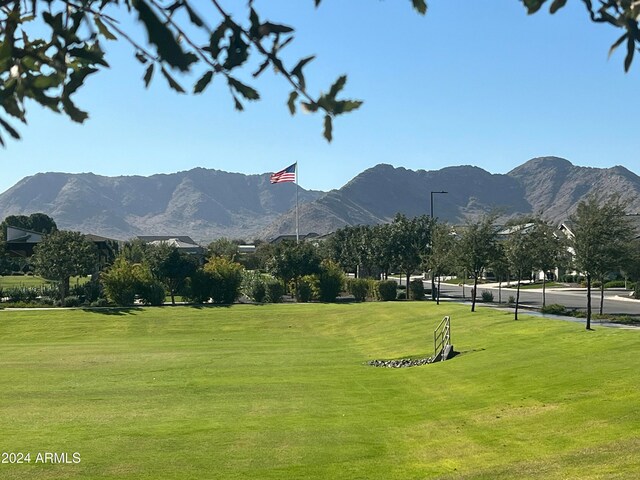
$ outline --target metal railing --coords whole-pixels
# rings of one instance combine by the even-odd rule
[[[447,353],[451,345],[450,322],[450,317],[446,315],[434,331],[434,361],[438,359],[439,355],[441,361],[446,360]]]

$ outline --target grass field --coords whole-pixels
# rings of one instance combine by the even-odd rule
[[[0,288],[29,287],[39,287],[46,284],[55,284],[55,282],[45,279],[39,276],[33,276],[29,275],[19,276],[15,275],[13,276],[0,276]],[[70,285],[82,284],[88,281],[89,277],[72,277],[70,280]]]
[[[50,282],[38,276],[31,276],[25,275],[23,276],[0,276],[0,287],[4,288],[25,287],[38,287]]]
[[[0,451],[31,453],[31,464],[0,464],[1,479],[449,479],[627,479],[640,477],[640,330],[598,328],[588,333],[582,324],[523,316],[516,323],[511,314],[482,307],[473,315],[466,306],[418,302],[329,305],[317,304],[219,307],[172,307],[95,312],[75,311],[0,311]],[[363,363],[371,359],[431,355],[433,329],[445,313],[452,316],[452,340],[460,355],[447,362],[405,369],[372,368]],[[37,452],[80,453],[79,464],[36,464]]]

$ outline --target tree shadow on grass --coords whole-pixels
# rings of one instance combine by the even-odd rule
[[[86,308],[82,311],[89,313],[105,315],[110,316],[115,316],[134,315],[143,310],[141,307],[96,307],[92,308]]]
[[[191,304],[187,305],[183,305],[188,308],[201,310],[214,308],[229,308],[234,304]]]

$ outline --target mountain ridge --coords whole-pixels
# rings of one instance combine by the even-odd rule
[[[43,212],[53,217],[61,228],[126,240],[136,235],[189,235],[199,241],[209,241],[220,236],[250,240],[256,238],[268,239],[295,232],[295,208],[296,186],[292,183],[270,185],[268,173],[248,175],[198,167],[170,174],[160,173],[145,177],[140,175],[108,177],[91,173],[71,174],[59,172],[39,173],[21,180],[0,195],[0,216]],[[494,174],[473,165],[450,166],[437,170],[415,170],[383,164],[367,168],[340,188],[325,192],[299,189],[300,233],[325,234],[347,225],[384,223],[390,221],[397,212],[410,216],[429,214],[431,207],[430,192],[449,192],[433,196],[435,216],[453,223],[463,223],[490,211],[500,211],[502,220],[524,214],[539,214],[554,222],[566,220],[581,200],[590,193],[618,193],[634,212],[640,212],[640,177],[622,165],[606,168],[576,166],[566,159],[548,156],[534,158],[504,174]]]

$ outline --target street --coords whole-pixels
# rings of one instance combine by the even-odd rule
[[[629,292],[622,289],[605,290],[604,313],[609,314],[615,314],[640,315],[640,300],[633,300],[626,296]],[[586,289],[570,288],[546,288],[546,305],[560,304],[570,309],[586,310]],[[464,295],[462,286],[441,283],[441,297],[458,298],[471,300],[472,285],[464,285]],[[542,308],[542,288],[538,289],[520,289],[520,305],[525,307]],[[481,300],[482,291],[492,291],[495,303],[499,301],[499,288],[494,284],[478,285],[477,301]],[[506,304],[510,296],[516,297],[516,289],[502,287],[501,302]],[[600,290],[592,290],[592,312],[598,312],[600,303]],[[430,288],[432,282],[424,281],[425,288]]]

